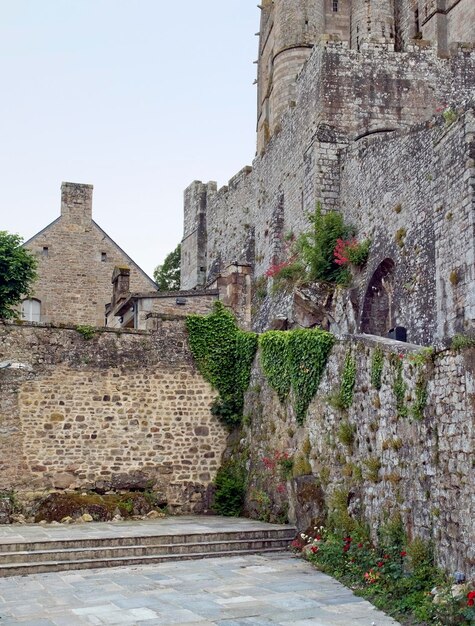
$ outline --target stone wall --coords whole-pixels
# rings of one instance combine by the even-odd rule
[[[475,196],[473,185],[473,162],[471,158],[474,124],[473,110],[459,114],[452,110],[454,122],[449,124],[441,119],[438,124],[427,124],[415,127],[403,134],[368,137],[352,144],[345,153],[343,159],[345,164],[341,179],[342,210],[350,222],[356,225],[361,238],[370,237],[373,243],[370,260],[367,265],[356,316],[360,320],[359,328],[376,335],[374,327],[364,328],[365,300],[372,295],[372,277],[385,258],[395,262],[392,292],[392,308],[386,329],[399,325],[408,328],[408,339],[415,343],[428,344],[438,339],[469,331],[475,322],[473,303],[475,229],[473,221]]]
[[[247,493],[247,510],[251,515],[268,519],[281,519],[287,514],[303,531],[321,522],[327,512],[338,506],[355,518],[361,516],[368,522],[374,534],[379,525],[399,514],[411,539],[416,536],[435,541],[438,562],[450,571],[460,570],[471,576],[475,573],[474,523],[475,479],[472,452],[475,446],[474,412],[475,406],[475,353],[473,349],[461,353],[443,352],[438,354],[433,362],[410,357],[418,352],[407,344],[358,336],[335,345],[316,398],[312,401],[303,427],[296,423],[291,402],[281,404],[256,363],[245,405],[246,425],[239,443],[229,448],[234,456],[239,451],[249,455],[248,472],[250,480]],[[356,382],[352,403],[348,410],[333,408],[330,398],[338,392],[345,358],[349,350],[356,361]],[[371,384],[371,362],[376,346],[384,351],[382,385],[379,391]],[[286,479],[281,472],[262,459],[274,460],[276,453],[289,453],[294,462],[292,478]],[[427,400],[418,419],[414,413],[418,386],[427,380]],[[402,365],[403,405],[397,406],[395,389],[399,361]],[[342,424],[347,427],[342,435]]]
[[[1,324],[0,329],[0,361],[11,366],[0,370],[0,489],[15,489],[22,493],[50,488],[93,489],[97,483],[113,484],[121,476],[141,471],[165,493],[171,510],[179,512],[201,512],[209,505],[208,490],[219,466],[227,432],[209,412],[215,394],[195,369],[188,349],[183,320],[159,320],[156,332],[117,332],[101,329],[89,340],[73,329],[40,326]]]
[[[441,232],[436,226],[440,219],[423,207],[450,205],[452,215],[466,216],[471,166],[469,117],[454,124],[445,137],[443,112],[454,101],[462,101],[472,95],[475,58],[473,51],[461,49],[449,60],[438,58],[434,48],[408,44],[406,52],[393,52],[383,44],[363,44],[361,52],[349,50],[346,44],[329,43],[316,47],[297,81],[296,104],[283,117],[280,131],[271,138],[264,154],[230,180],[229,185],[217,191],[214,184],[193,183],[186,197],[195,196],[200,190],[201,242],[205,242],[200,259],[206,259],[206,275],[209,282],[227,262],[253,263],[255,278],[263,276],[270,265],[285,259],[284,236],[291,232],[298,234],[308,226],[307,213],[314,210],[317,201],[321,202],[324,210],[341,209],[348,220],[352,219],[362,235],[368,231],[368,201],[358,189],[377,189],[378,199],[371,191],[371,228],[385,236],[375,244],[382,247],[389,237],[385,225],[396,223],[391,204],[393,196],[406,196],[404,186],[413,187],[416,179],[423,189],[412,194],[407,209],[398,219],[397,230],[411,226],[413,235],[421,240],[420,272],[424,275],[424,263],[433,253],[434,242]],[[440,322],[429,320],[425,331],[413,321],[427,315],[419,308],[410,318],[414,342],[433,341],[451,332],[455,325],[442,316]],[[193,287],[191,277],[196,275],[196,265],[192,266],[187,236],[193,222],[193,204],[186,200],[182,266],[187,288]],[[406,246],[407,274],[418,263]],[[412,307],[413,293],[403,294],[401,285],[402,308]],[[451,242],[457,239],[458,220],[451,223]],[[373,141],[378,145],[379,163],[371,158]],[[432,272],[430,289],[434,294],[438,288]],[[460,235],[464,241],[471,235],[462,225]],[[430,123],[423,133],[418,125],[422,119]],[[371,257],[370,266],[383,260]],[[449,168],[453,176],[446,175]]]

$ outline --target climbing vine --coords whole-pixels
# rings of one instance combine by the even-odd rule
[[[371,363],[371,383],[376,390],[381,390],[382,380],[382,376],[384,361],[384,351],[380,348],[376,348],[373,353]]]
[[[351,352],[348,352],[345,359],[340,388],[341,407],[348,409],[351,405],[353,400],[353,393],[356,380],[356,360],[352,357]]]
[[[288,343],[289,333],[280,331],[269,331],[259,336],[260,356],[260,360],[261,366],[271,387],[276,391],[280,401],[284,402],[287,398],[290,392],[291,387],[290,370],[290,364],[288,356]]]
[[[261,362],[263,370],[271,386],[276,390],[281,401],[284,402],[292,388],[296,418],[299,423],[303,422],[309,405],[316,393],[335,339],[330,333],[317,329],[299,329],[285,332],[277,331],[270,331],[260,336],[259,341],[261,349]]]
[[[190,348],[201,374],[219,393],[219,397],[213,406],[212,413],[227,425],[232,426],[239,424],[242,419],[243,395],[249,384],[251,368],[257,347],[257,334],[239,330],[233,316],[221,303],[217,302],[212,313],[206,316],[196,315],[190,315],[187,319],[186,323]]]
[[[427,380],[423,373],[424,372],[419,372],[415,387],[415,400],[412,407],[412,413],[413,417],[417,420],[422,420],[424,416],[424,409],[425,409],[428,397],[428,392],[427,387],[428,385]]]
[[[400,417],[408,417],[408,409],[405,402],[405,397],[407,386],[403,378],[403,369],[402,360],[400,355],[392,355],[392,361],[395,368],[395,377],[393,387],[394,395],[395,393],[397,414]]]

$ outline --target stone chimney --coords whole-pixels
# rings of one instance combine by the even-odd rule
[[[89,223],[92,219],[92,205],[93,185],[63,182],[61,188],[61,216],[72,222],[81,223]]]
[[[115,266],[112,277],[113,292],[111,305],[113,310],[118,302],[125,299],[129,295],[130,291],[130,269],[127,267],[121,267]]]

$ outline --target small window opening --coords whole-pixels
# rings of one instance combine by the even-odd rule
[[[416,35],[420,32],[420,28],[419,11],[417,8],[414,13],[415,23],[415,29]]]
[[[42,256],[47,257],[49,253],[49,248],[46,246],[44,246],[42,250]]]
[[[333,12],[338,12],[338,0],[333,0]]]
[[[106,252],[102,252],[101,255],[101,260],[102,262],[106,262],[107,260],[107,254]]]

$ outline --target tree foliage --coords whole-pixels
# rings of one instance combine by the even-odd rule
[[[36,272],[37,260],[29,251],[22,247],[22,238],[18,235],[9,233],[5,231],[0,231],[0,318],[12,318],[18,315],[16,308],[21,299],[29,294],[31,286],[36,277]]]
[[[170,253],[166,257],[162,265],[158,265],[155,269],[153,275],[154,279],[158,286],[160,291],[175,291],[180,289],[180,276],[181,254],[181,244],[178,244],[176,248]]]

